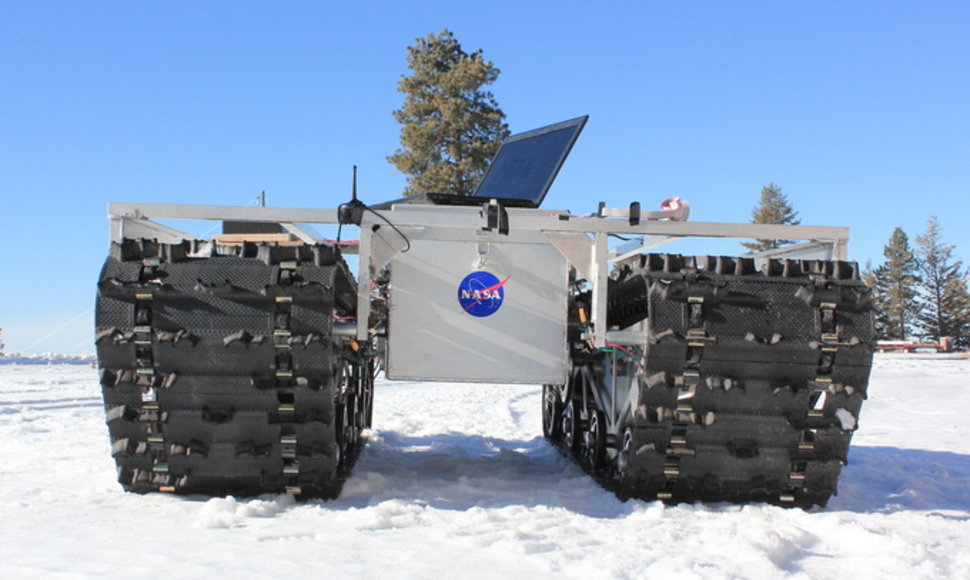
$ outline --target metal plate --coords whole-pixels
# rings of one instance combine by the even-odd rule
[[[391,378],[404,379],[516,383],[564,383],[568,364],[566,337],[568,269],[564,257],[549,243],[518,243],[501,238],[481,241],[459,240],[412,240],[411,250],[395,257],[391,264],[391,295],[387,375]]]

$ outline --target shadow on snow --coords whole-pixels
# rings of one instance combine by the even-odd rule
[[[466,510],[475,508],[536,507],[561,508],[590,517],[611,519],[624,517],[649,501],[631,500],[622,503],[540,436],[526,441],[457,433],[410,436],[391,431],[372,433],[338,499],[330,501],[310,500],[330,510],[360,509],[391,501],[448,510]],[[850,464],[843,469],[838,494],[830,500],[827,508],[810,510],[819,513],[841,511],[888,514],[906,511],[954,511],[970,513],[970,456],[955,453],[886,447],[853,447],[850,451]],[[733,504],[715,503],[703,506],[711,511],[734,510]],[[970,515],[932,514],[939,517],[970,520]],[[189,499],[205,501],[210,498],[190,495]]]
[[[369,442],[341,496],[332,507],[360,507],[392,499],[411,500],[438,508],[459,510],[475,507],[537,506],[562,507],[594,517],[615,517],[628,514],[636,502],[620,502],[541,437],[525,440],[512,440],[459,433],[449,433],[415,437],[392,432],[380,432],[376,440]],[[837,494],[823,511],[850,511],[858,513],[948,510],[970,512],[970,456],[954,453],[890,447],[855,447],[850,449],[850,464],[843,469]],[[710,504],[712,508],[727,504]]]
[[[849,453],[849,465],[843,468],[839,486],[839,495],[829,502],[828,510],[845,510],[857,512],[881,512],[949,510],[970,511],[970,456],[957,453],[888,447],[872,447],[852,446]]]
[[[341,497],[328,505],[337,508],[363,507],[390,500],[403,500],[442,509],[499,508],[511,506],[534,507],[561,507],[593,517],[614,517],[629,513],[632,507],[616,499],[612,493],[602,490],[597,483],[541,437],[525,440],[513,440],[461,433],[447,433],[424,436],[410,436],[391,431],[383,431],[367,444],[343,490]]]

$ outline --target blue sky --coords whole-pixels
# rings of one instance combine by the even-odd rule
[[[361,198],[372,203],[399,196],[405,178],[384,159],[398,147],[399,127],[390,114],[403,100],[395,85],[405,72],[405,47],[418,37],[450,27],[467,52],[479,48],[503,71],[492,89],[514,133],[588,113],[591,119],[545,203],[585,214],[601,200],[618,207],[637,199],[649,207],[674,194],[690,200],[695,221],[747,222],[762,186],[772,181],[783,187],[805,224],[851,226],[850,257],[876,263],[894,227],[902,227],[914,241],[934,212],[961,259],[968,257],[970,165],[970,4],[963,2],[437,2],[57,2],[0,0],[0,191],[3,199],[0,262],[0,321],[8,352],[90,352],[96,277],[107,250],[106,204],[110,201],[246,204],[266,189],[271,206],[333,207],[347,197],[352,164],[360,167]],[[734,252],[734,242],[711,251]]]

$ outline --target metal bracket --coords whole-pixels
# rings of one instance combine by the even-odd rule
[[[847,260],[845,244],[839,240],[826,241],[816,240],[750,254],[746,256],[758,259],[782,258],[795,259]]]
[[[111,221],[111,241],[119,242],[126,238],[138,238],[155,239],[160,242],[176,244],[186,240],[196,239],[195,236],[144,218],[128,217],[113,217]]]
[[[621,263],[629,258],[642,254],[656,248],[684,238],[676,236],[651,236],[649,239],[638,244],[625,244],[610,252],[611,256],[609,259],[611,263]]]
[[[576,269],[580,276],[588,280],[592,277],[593,242],[585,233],[543,232],[549,240],[566,259],[569,264]]]
[[[285,222],[280,224],[283,228],[306,244],[315,244],[319,242],[317,238],[309,232],[293,223]]]

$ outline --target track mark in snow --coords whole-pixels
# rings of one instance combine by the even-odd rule
[[[407,500],[440,509],[463,510],[474,508],[500,508],[513,506],[570,505],[582,512],[591,500],[597,505],[600,498],[607,497],[613,503],[612,495],[602,490],[580,470],[540,437],[527,440],[514,440],[453,433],[415,437],[395,432],[378,431],[361,454],[354,473],[345,485],[342,496],[334,504],[340,506],[357,507]]]
[[[84,399],[54,399],[49,401],[35,400],[19,402],[0,402],[0,415],[13,415],[34,412],[45,412],[63,410],[71,410],[87,408],[103,408],[103,403],[101,398],[88,398]]]
[[[0,407],[15,406],[38,406],[60,408],[66,408],[72,406],[101,406],[103,403],[101,397],[72,397],[68,398],[31,399],[12,401],[0,401]]]
[[[541,403],[541,392],[537,387],[528,392],[522,393],[513,397],[508,400],[507,407],[510,416],[512,420],[514,429],[517,433],[533,435],[540,433],[541,429],[541,423],[536,423],[541,420],[541,415],[539,411]]]
[[[379,506],[388,501],[411,501],[431,508],[461,510],[476,508],[508,509],[539,506],[562,507],[596,517],[611,517],[629,510],[541,437],[541,387],[537,385],[412,384],[379,381],[377,388],[374,424],[377,428],[369,433],[369,439],[336,505],[343,507]]]
[[[301,533],[299,534],[259,535],[257,541],[270,543],[271,542],[306,542],[313,541],[317,538],[316,534],[308,533]]]

